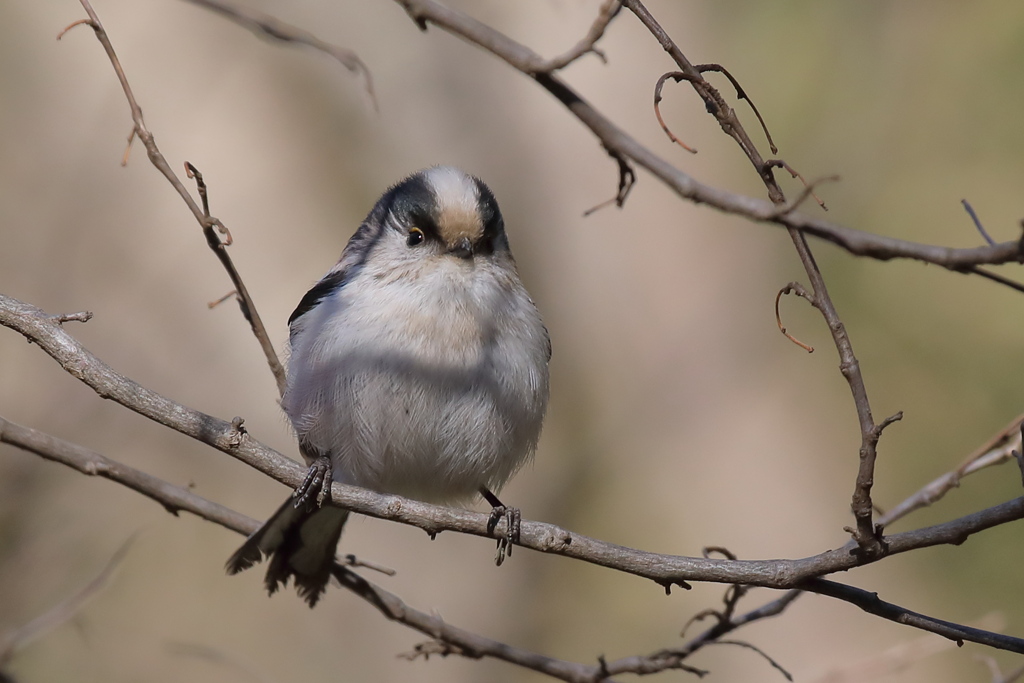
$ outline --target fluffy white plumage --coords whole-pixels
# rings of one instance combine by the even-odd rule
[[[474,496],[483,487],[496,491],[533,455],[548,401],[549,338],[538,312],[519,279],[495,199],[483,182],[452,167],[434,167],[406,179],[386,192],[348,244],[338,264],[304,298],[290,320],[291,344],[287,389],[281,403],[293,425],[306,459],[329,456],[335,481],[433,502],[454,503]],[[229,570],[240,571],[266,554],[274,555],[266,579],[271,592],[291,575],[312,605],[325,586],[338,537],[347,514],[329,506],[303,513],[286,504],[229,560]]]

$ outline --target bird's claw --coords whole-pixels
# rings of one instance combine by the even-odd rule
[[[303,481],[295,490],[291,496],[295,499],[294,508],[300,508],[313,509],[314,503],[316,507],[321,507],[325,501],[329,501],[333,470],[331,460],[325,456],[320,456],[312,462]]]
[[[505,533],[497,539],[495,562],[498,567],[502,564],[506,556],[511,557],[514,544],[519,544],[521,527],[521,512],[519,508],[509,507],[501,505],[492,508],[487,525],[488,535],[493,535],[499,521],[504,517],[506,525]]]

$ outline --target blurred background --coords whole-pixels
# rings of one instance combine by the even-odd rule
[[[788,330],[818,350],[810,356],[779,335],[772,310],[775,293],[804,274],[785,232],[682,202],[644,172],[625,207],[581,215],[616,191],[617,169],[588,131],[531,80],[439,29],[420,32],[395,2],[246,2],[358,53],[372,72],[381,110],[375,112],[361,81],[322,53],[266,42],[220,17],[179,0],[95,1],[161,150],[179,173],[186,159],[205,173],[214,212],[234,233],[232,252],[279,350],[285,346],[287,317],[301,296],[335,261],[349,236],[387,185],[426,165],[454,163],[485,179],[500,201],[521,272],[550,329],[554,347],[551,409],[535,464],[525,469],[502,494],[531,518],[632,547],[692,556],[715,544],[746,558],[807,556],[844,543],[859,443],[856,415],[826,327],[806,302],[790,297],[781,305]],[[253,437],[298,457],[262,354],[233,302],[206,308],[232,287],[184,205],[136,145],[126,169],[119,164],[132,122],[108,60],[88,27],[53,38],[84,13],[74,0],[0,3],[0,291],[55,313],[90,309],[96,318],[67,329],[114,368],[164,395],[224,419],[242,415]],[[650,8],[692,61],[725,64],[756,101],[784,157],[809,179],[839,173],[843,181],[820,187],[835,222],[900,238],[964,247],[982,243],[959,200],[968,198],[996,240],[1017,239],[1024,210],[1024,3],[990,2],[651,1]],[[8,668],[21,681],[542,680],[499,661],[397,659],[425,637],[382,619],[368,604],[334,588],[312,613],[292,590],[267,598],[260,568],[230,578],[222,566],[241,538],[185,513],[179,519],[127,489],[0,445],[0,632],[23,624],[90,582],[130,535],[139,534],[112,580],[74,619],[22,650]],[[983,280],[911,262],[869,262],[815,241],[812,245],[858,353],[876,417],[906,411],[881,442],[875,501],[887,509],[953,466],[1023,409],[1021,295]],[[340,549],[397,569],[396,577],[369,576],[414,605],[472,631],[561,658],[591,662],[671,647],[689,616],[720,603],[721,585],[672,592],[631,576],[525,550],[495,569],[492,542],[358,519],[347,528]],[[86,446],[255,517],[268,516],[288,490],[243,465],[97,397],[14,331],[0,329],[0,415]],[[701,181],[760,198],[765,193],[755,173],[687,86],[666,85],[663,113],[677,135],[701,151],[694,157],[667,142],[651,111],[654,82],[674,65],[629,12],[622,12],[601,43],[608,65],[589,54],[563,72],[566,80],[623,128]],[[1009,633],[1024,635],[1020,526],[1010,525],[973,537],[967,544],[902,555],[839,577],[912,609],[957,622],[1000,619]],[[738,633],[771,654],[800,680],[858,680],[844,672],[928,637],[825,598],[805,595],[784,615]],[[565,51],[585,33],[598,9],[598,0],[451,2],[548,57]],[[893,527],[893,532],[942,521],[1019,495],[1020,474],[1006,466],[971,477],[945,500]],[[980,655],[1009,667],[1020,659],[970,646],[899,660],[886,681],[990,681]],[[689,660],[724,680],[774,680],[777,674],[752,651],[719,646]],[[749,110],[736,105],[754,140],[763,139]],[[742,603],[748,610],[776,595],[760,589]],[[782,173],[791,198],[801,188]]]

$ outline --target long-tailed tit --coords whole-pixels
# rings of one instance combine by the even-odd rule
[[[303,486],[230,557],[227,567],[234,574],[270,555],[265,586],[272,593],[292,575],[300,595],[313,607],[327,585],[347,511],[322,503],[332,480],[431,502],[458,503],[481,493],[498,511],[503,508],[494,493],[527,461],[535,450],[548,400],[550,338],[537,310],[519,278],[495,198],[483,182],[455,168],[440,166],[415,173],[384,193],[347,245],[338,263],[304,296],[289,319],[291,353],[282,405],[296,431],[301,452],[311,469]]]

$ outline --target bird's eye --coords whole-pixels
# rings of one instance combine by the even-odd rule
[[[417,227],[414,227],[409,229],[407,237],[407,244],[411,247],[419,245],[424,241],[425,237],[424,231]]]

